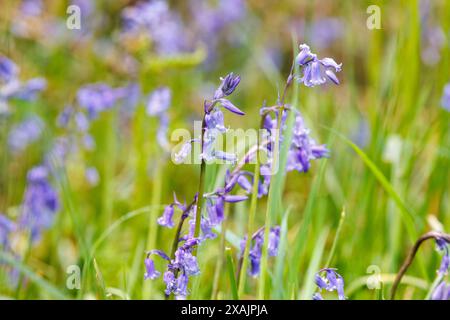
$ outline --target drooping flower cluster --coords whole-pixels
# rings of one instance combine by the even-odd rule
[[[215,159],[233,163],[237,162],[237,158],[236,154],[224,152],[224,151],[216,149],[216,141],[219,135],[225,133],[227,130],[224,123],[224,116],[221,107],[226,109],[231,112],[238,115],[244,115],[245,113],[238,108],[230,101],[226,97],[232,94],[240,82],[240,77],[230,73],[225,78],[221,78],[221,84],[215,92],[212,100],[205,100],[204,105],[204,123],[203,142],[201,158],[206,161],[211,161]],[[193,139],[186,142],[175,156],[174,160],[178,163],[182,162],[190,153],[192,143],[201,143],[202,139]]]
[[[336,272],[336,269],[330,268],[325,268],[317,272],[315,276],[315,282],[320,292],[316,292],[313,296],[313,300],[323,300],[321,293],[322,289],[330,292],[335,291],[337,292],[339,300],[345,300],[346,298],[344,292],[344,282],[343,277]]]
[[[448,83],[444,88],[443,97],[442,95],[441,103],[442,107],[446,110],[450,112],[450,83]]]
[[[318,59],[317,55],[311,52],[310,48],[307,44],[303,44],[299,46],[300,52],[296,58],[296,62],[302,69],[302,76],[296,79],[301,83],[308,87],[312,87],[325,84],[328,81],[332,81],[333,83],[338,85],[340,83],[335,73],[341,71],[342,64],[335,63],[335,59],[329,58]]]
[[[19,78],[19,67],[11,60],[4,56],[0,55],[0,114],[9,111],[9,101],[13,99],[28,101],[34,100],[37,96],[37,94],[45,89],[47,84],[45,79],[41,78],[36,78],[23,82]]]
[[[200,272],[197,259],[192,253],[194,248],[199,245],[200,241],[199,239],[192,238],[187,240],[176,250],[173,258],[172,259],[163,252],[159,250],[153,250],[148,252],[145,262],[146,272],[144,276],[145,279],[155,279],[160,276],[160,272],[155,269],[154,262],[150,257],[155,254],[168,262],[167,269],[163,276],[163,280],[166,284],[165,295],[168,296],[173,293],[179,299],[185,298],[188,294],[188,285],[189,277],[192,276],[198,275]]]
[[[100,83],[88,85],[80,88],[77,94],[77,99],[80,106],[86,111],[88,116],[91,120],[96,118],[99,113],[112,108],[116,103],[119,99],[123,98],[125,93],[122,88],[115,89],[106,84]]]
[[[157,133],[157,140],[159,144],[163,149],[167,149],[169,144],[167,137],[167,132],[169,123],[169,119],[167,111],[171,103],[171,90],[167,87],[161,87],[156,89],[149,95],[147,103],[147,114],[150,116],[157,117],[159,120],[159,127]]]
[[[53,223],[55,214],[59,211],[59,203],[58,194],[49,182],[49,170],[43,166],[38,166],[33,168],[28,172],[27,179],[27,186],[22,206],[22,211],[19,220],[19,227],[24,230],[28,230],[32,241],[35,242],[40,239],[42,232],[50,227]]]
[[[257,232],[254,233],[251,239],[251,247],[249,252],[250,264],[248,271],[249,274],[254,277],[258,276],[260,272],[260,266],[262,254],[264,243],[264,228],[260,228]],[[280,226],[275,226],[270,229],[269,235],[268,248],[268,252],[269,256],[275,256],[278,254],[278,250],[280,238]],[[241,241],[241,256],[244,255],[247,238],[248,237],[244,237]]]

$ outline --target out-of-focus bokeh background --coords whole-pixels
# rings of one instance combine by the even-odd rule
[[[169,154],[172,144],[157,139],[162,119],[145,112],[150,92],[164,85],[171,90],[166,136],[179,127],[192,130],[192,122],[202,118],[203,100],[212,96],[221,76],[231,72],[241,75],[241,83],[231,99],[246,115],[225,114],[225,123],[233,128],[257,128],[259,109],[263,103],[274,104],[287,76],[296,46],[305,42],[321,57],[332,57],[343,64],[339,86],[299,87],[298,100],[292,101],[303,114],[313,137],[330,148],[330,158],[315,161],[308,173],[288,172],[276,222],[283,225],[284,246],[269,264],[269,297],[279,299],[310,299],[315,290],[314,275],[321,267],[335,267],[345,280],[346,296],[350,299],[377,299],[381,294],[370,286],[372,277],[381,277],[385,297],[405,256],[417,237],[428,230],[450,231],[449,183],[450,137],[449,126],[450,94],[443,89],[450,80],[450,0],[354,1],[253,0],[179,1],[153,0],[145,12],[139,1],[40,0],[2,0],[0,4],[0,56],[15,62],[16,69],[0,68],[0,251],[0,298],[164,299],[162,279],[143,281],[145,251],[153,248],[169,251],[175,230],[158,227],[156,220],[176,192],[179,199],[192,199],[198,187],[199,165],[174,165]],[[58,203],[34,237],[20,229],[32,168],[44,164],[53,168],[48,180]],[[199,248],[200,275],[195,277],[188,299],[233,298],[225,263],[218,274],[216,262],[221,248],[220,236]],[[441,257],[431,242],[422,247],[396,298],[423,299],[436,275]],[[239,252],[239,240],[245,235],[250,201],[230,206],[227,242],[236,263]],[[102,97],[111,105],[98,105],[98,115],[86,118],[82,111],[83,94],[93,86],[114,89],[115,96]],[[368,7],[374,3],[380,8],[381,28],[372,30],[367,27]],[[81,8],[81,30],[67,28],[69,4]],[[223,177],[224,169],[219,165],[208,167],[207,188]],[[266,197],[258,201],[255,226],[264,225]],[[243,299],[256,297],[257,279],[249,279]],[[71,288],[77,265],[81,269],[80,290]],[[342,211],[346,211],[338,239],[334,241]],[[335,243],[331,265],[325,265]],[[20,94],[8,95],[9,90],[16,90]],[[164,268],[157,259],[157,269]]]

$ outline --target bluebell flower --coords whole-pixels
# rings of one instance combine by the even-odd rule
[[[317,292],[313,294],[312,299],[315,300],[323,300],[323,298],[321,294]]]
[[[289,111],[291,112],[295,112],[295,121],[292,134],[293,134],[291,144],[289,148],[286,169],[287,172],[295,170],[301,173],[309,171],[312,161],[326,157],[328,157],[329,152],[325,145],[317,144],[315,140],[310,135],[310,131],[306,126],[303,118],[299,111]],[[273,119],[270,114],[267,114],[264,123],[264,127],[270,135],[267,138],[266,151],[268,158],[267,163],[262,164],[260,171],[261,175],[264,180],[264,184],[260,184],[260,194],[266,194],[272,173],[272,164],[274,155],[273,155],[272,151],[275,135],[273,132],[277,125],[277,118],[280,112],[276,112]],[[284,111],[282,117],[281,126],[280,143],[282,143],[284,135],[285,125],[287,115],[287,111]]]
[[[158,277],[159,277],[160,273],[155,269],[154,262],[152,259],[148,258],[146,260],[145,258],[145,263],[146,271],[144,275],[144,279],[152,279],[152,280]]]
[[[208,55],[205,62],[206,67],[212,67],[217,59],[217,53],[221,51],[216,48],[224,43],[224,41],[232,42],[236,42],[237,35],[232,28],[236,26],[238,22],[244,19],[247,11],[245,0],[221,0],[215,1],[213,6],[211,1],[195,0],[188,0],[190,11],[192,16],[191,20],[196,25],[194,30],[196,38],[206,46]]]
[[[18,66],[11,60],[4,56],[0,55],[0,83],[3,82],[9,82],[12,80],[17,78],[19,70]]]
[[[174,273],[170,270],[169,270],[164,273],[163,279],[166,284],[166,287],[165,292],[166,296],[169,296],[171,293],[176,292],[177,284],[176,279]]]
[[[77,93],[77,99],[80,106],[86,110],[90,119],[96,118],[100,112],[112,108],[121,96],[120,92],[116,90],[105,84],[100,83],[83,86],[79,89]]]
[[[163,251],[159,250],[152,250],[147,253],[147,256],[144,262],[146,270],[146,271],[144,275],[144,280],[151,279],[155,279],[159,277],[160,276],[160,272],[156,270],[155,265],[154,267],[154,262],[151,258],[152,254],[160,257],[167,261],[170,261],[170,259]]]
[[[48,177],[49,173],[47,168],[43,166],[38,166],[33,168],[28,172],[27,179],[27,185],[23,202],[22,207],[21,215],[19,219],[19,225],[22,229],[29,230],[32,242],[36,242],[41,236],[42,232],[50,227],[53,223],[55,214],[59,211],[59,200],[57,192],[54,189],[49,182]]]
[[[318,59],[316,55],[312,53],[308,45],[302,44],[300,47],[300,52],[296,58],[296,62],[302,69],[303,75],[297,80],[308,87],[313,87],[319,85],[325,84],[329,80],[336,84],[339,84],[339,81],[334,72],[340,72],[342,65],[335,62],[332,58],[328,58]]]
[[[443,300],[447,301],[450,300],[450,285],[448,285],[444,282],[446,281],[442,281],[434,290],[431,296],[431,300]]]
[[[264,228],[260,228],[259,230],[252,235],[250,251],[249,252],[250,264],[248,272],[251,276],[255,277],[259,275],[260,271],[260,264],[262,255],[262,251],[264,244]],[[280,229],[279,225],[274,227],[270,228],[269,234],[269,238],[268,249],[269,256],[275,256],[278,254],[278,250],[280,233]],[[245,249],[245,244],[247,240],[246,235],[241,242],[241,257],[244,253]]]
[[[159,225],[170,228],[172,228],[174,225],[173,217],[174,213],[174,204],[169,204],[171,205],[166,206],[164,210],[163,215],[157,220]]]
[[[147,104],[147,114],[151,116],[158,116],[166,112],[170,106],[171,100],[171,90],[167,87],[161,87],[154,90],[149,96]]]
[[[450,245],[445,239],[441,238],[436,238],[436,243],[438,251],[439,251],[443,252],[443,256],[440,267],[438,271],[438,274],[442,276],[446,275],[450,266],[450,252],[449,247]]]
[[[153,0],[149,1],[143,1],[133,6],[126,7],[122,12],[123,29],[124,35],[138,35],[142,34],[148,37],[154,45],[157,53],[161,55],[172,55],[180,53],[187,50],[186,36],[184,30],[184,26],[180,17],[175,11],[170,10],[167,1],[161,0]]]
[[[232,94],[240,83],[240,76],[236,75],[236,77],[233,73],[229,73],[226,77],[220,79],[222,80],[221,84],[214,94],[214,100],[221,99]]]
[[[200,142],[200,139],[192,139],[184,143],[178,151],[179,152],[175,152],[173,156],[173,160],[178,164],[182,163],[190,154],[192,149],[192,143],[197,142],[197,143]]]
[[[28,101],[32,101],[36,99],[37,95],[47,87],[47,81],[43,78],[34,78],[22,84],[21,88],[14,93],[13,97],[21,100]]]
[[[21,3],[19,10],[20,8],[21,13],[27,16],[40,16],[44,8],[43,1],[41,0],[22,0]]]
[[[4,113],[9,111],[8,102],[13,99],[29,101],[34,100],[39,92],[45,89],[46,85],[46,80],[42,78],[35,78],[23,83],[18,77],[19,69],[15,63],[9,59],[1,55],[0,56],[0,113]]]
[[[100,179],[98,171],[95,167],[88,167],[85,173],[86,179],[90,186],[94,186],[93,187],[98,185]]]
[[[88,131],[90,126],[90,122],[84,112],[76,112],[74,116],[75,123],[79,132],[86,132]]]
[[[70,105],[65,107],[64,108],[59,114],[57,118],[57,126],[63,128],[67,128],[72,117],[74,113],[74,108]]]
[[[20,152],[26,149],[28,145],[38,140],[40,137],[44,128],[44,122],[37,116],[32,116],[12,128],[9,134],[8,139],[8,144],[10,148],[13,152]]]
[[[445,47],[446,43],[446,34],[442,27],[437,24],[435,24],[436,18],[432,17],[431,10],[431,1],[427,0],[422,0],[419,7],[420,11],[421,41],[421,47],[420,51],[421,59],[423,63],[430,66],[434,66],[440,61],[441,57],[441,50]]]
[[[167,87],[161,87],[154,90],[149,96],[147,104],[147,115],[152,116],[158,117],[159,121],[159,127],[157,133],[157,140],[159,144],[163,149],[167,149],[169,144],[167,137],[167,132],[169,124],[169,119],[167,111],[171,103],[171,90]]]
[[[338,40],[344,35],[344,25],[343,21],[337,18],[329,17],[314,21],[310,27],[309,34],[309,38],[313,46],[319,49],[325,49]]]
[[[192,250],[200,243],[201,239],[191,238],[183,240],[184,244],[179,247],[175,252],[175,256],[172,260],[163,252],[159,250],[152,250],[147,253],[147,257],[145,261],[146,271],[144,275],[145,279],[154,279],[160,276],[160,272],[155,269],[154,263],[150,258],[151,255],[157,255],[159,256],[168,262],[167,270],[164,274],[163,279],[166,285],[165,294],[168,296],[173,293],[178,298],[183,298],[188,294],[187,289],[189,277],[198,275],[200,272],[197,259],[192,253]]]
[[[344,287],[344,282],[343,277],[336,272],[336,269],[330,268],[325,268],[317,272],[315,276],[315,282],[319,290],[320,291],[325,290],[330,292],[335,291],[337,292],[339,300],[345,300]],[[323,300],[320,292],[312,297],[315,300]]]
[[[448,83],[444,88],[443,97],[442,95],[441,103],[442,107],[446,110],[450,112],[450,83]]]
[[[220,150],[216,150],[215,145],[217,137],[222,133],[227,132],[223,122],[223,114],[219,107],[220,106],[238,115],[244,115],[244,113],[232,103],[225,98],[234,92],[240,82],[240,77],[230,73],[225,78],[221,78],[221,83],[219,87],[215,92],[212,101],[204,101],[204,109],[205,113],[204,118],[205,131],[203,135],[203,147],[201,155],[201,158],[206,161],[210,161],[214,159],[222,160],[233,163],[237,160],[236,155],[226,153]]]

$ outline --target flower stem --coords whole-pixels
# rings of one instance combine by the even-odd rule
[[[395,300],[395,295],[399,284],[400,284],[402,278],[405,274],[412,263],[418,250],[422,243],[429,239],[444,239],[450,243],[450,235],[438,232],[432,231],[423,235],[418,239],[409,253],[398,273],[394,282],[392,286],[391,293],[391,300]]]
[[[222,223],[221,233],[220,238],[220,251],[216,264],[213,283],[213,287],[211,299],[216,301],[218,297],[220,277],[222,272],[222,268],[225,256],[225,251],[227,223],[227,218],[229,214],[229,206],[226,202],[225,205],[225,211],[224,220]]]
[[[204,135],[206,126],[205,115],[202,120],[201,141],[201,156],[202,156],[200,172],[199,182],[198,195],[196,211],[195,220],[195,225],[194,238],[198,238],[200,233],[202,207],[203,207],[204,184],[206,169],[206,164],[205,160],[203,156],[204,148]],[[193,256],[197,256],[197,247],[195,247],[193,251]]]
[[[268,246],[270,230],[272,223],[272,210],[274,198],[274,194],[275,190],[269,185],[269,191],[266,210],[264,229],[264,239],[262,251],[261,264],[261,269],[259,281],[258,298],[262,300],[265,298],[265,288],[267,275],[268,259]],[[273,154],[272,165],[272,173],[271,171],[272,178],[277,174],[278,166],[278,162],[280,141],[280,135],[282,116],[284,110],[284,106],[281,106],[279,110],[277,122],[277,127],[275,131]]]
[[[254,174],[252,190],[252,194],[249,215],[247,227],[247,237],[245,245],[244,254],[243,252],[242,262],[239,266],[238,285],[238,296],[242,298],[245,288],[246,278],[249,258],[249,254],[254,222],[256,213],[257,205],[259,183],[260,173],[260,164],[259,160],[260,148],[259,149],[260,141],[260,135],[258,135],[257,140],[256,154]],[[264,116],[261,117],[260,129],[262,129],[264,124]]]

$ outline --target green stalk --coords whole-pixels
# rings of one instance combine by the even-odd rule
[[[198,238],[200,233],[201,219],[201,215],[203,204],[204,184],[206,169],[206,163],[202,156],[201,164],[199,182],[198,195],[195,220],[195,225],[194,238]],[[204,147],[204,134],[206,125],[204,116],[202,121],[201,140],[201,152],[203,155]],[[197,256],[197,247],[195,247],[193,251],[193,256]]]
[[[220,249],[219,256],[217,260],[214,274],[213,283],[213,287],[211,299],[213,300],[217,300],[218,296],[219,288],[220,277],[222,272],[222,266],[224,261],[225,251],[226,236],[227,224],[227,218],[229,215],[229,206],[226,202],[225,205],[225,218],[222,224],[221,234],[220,239]]]
[[[234,300],[239,300],[238,292],[236,283],[234,266],[233,257],[232,253],[230,248],[226,248],[225,251],[226,251],[227,263],[228,274],[229,274],[232,296]]]
[[[272,209],[276,190],[270,187],[269,192],[267,205],[266,212],[264,230],[264,244],[262,250],[261,265],[261,269],[259,281],[258,296],[259,299],[263,300],[265,296],[265,287],[267,275],[268,257],[268,244],[269,240],[270,228],[272,224]],[[281,126],[282,116],[284,109],[284,105],[282,105],[279,110],[279,113],[277,121],[277,127],[275,131],[275,139],[273,152],[274,156],[272,161],[272,179],[277,173],[278,168],[279,146],[280,130]],[[283,98],[284,100],[284,93]]]
[[[161,163],[159,160],[158,162],[153,183],[151,203],[151,208],[149,216],[148,227],[147,244],[147,248],[154,248],[156,247],[158,231],[157,224],[157,219],[159,211],[159,204],[161,200],[161,191],[162,187],[163,171],[161,167]],[[152,289],[152,281],[146,283],[143,287],[143,295],[144,299],[150,298],[151,293]]]
[[[260,173],[259,151],[260,141],[260,134],[257,138],[256,162],[254,172],[254,176],[252,190],[252,194],[249,215],[247,227],[247,236],[243,258],[239,273],[238,280],[238,294],[241,298],[243,296],[245,288],[246,278],[249,259],[249,254],[254,222],[256,213],[258,196],[258,192]],[[260,129],[263,128],[264,120],[264,116],[261,119]]]
[[[331,267],[331,263],[335,252],[341,231],[345,218],[346,213],[345,212],[345,208],[343,208],[339,222],[336,232],[333,242],[332,247],[329,254],[325,267]]]
[[[429,291],[427,293],[425,300],[430,300],[432,295],[436,288],[440,283],[443,279],[443,275],[438,275],[435,279],[430,287]]]

